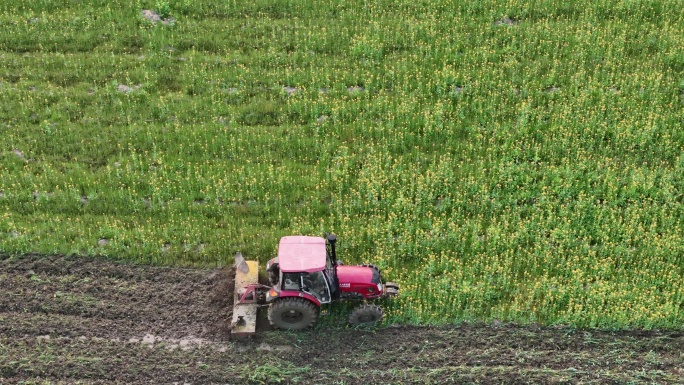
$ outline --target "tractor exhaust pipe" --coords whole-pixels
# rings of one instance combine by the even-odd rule
[[[331,257],[333,261],[337,261],[336,252],[336,246],[335,248],[336,242],[336,235],[333,233],[329,234],[327,234],[326,238],[331,247],[330,249],[331,253]]]

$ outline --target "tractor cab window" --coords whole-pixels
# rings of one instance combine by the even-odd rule
[[[330,294],[330,290],[326,279],[322,271],[317,271],[319,272],[305,273],[302,274],[302,278],[304,285],[304,291],[309,293],[316,297],[321,303],[327,303],[331,301]]]
[[[282,280],[281,278],[282,286],[282,290],[300,291],[300,273],[282,273]]]

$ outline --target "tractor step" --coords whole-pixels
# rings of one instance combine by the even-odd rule
[[[235,285],[234,302],[231,334],[235,337],[242,337],[255,335],[256,331],[257,315],[257,309],[258,305],[256,300],[246,301],[240,299],[250,285],[258,285],[258,261],[245,261],[242,265],[235,270]]]

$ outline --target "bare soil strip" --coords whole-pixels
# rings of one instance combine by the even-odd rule
[[[322,325],[302,333],[263,331],[254,339],[233,341],[228,338],[233,279],[229,270],[181,269],[131,265],[90,258],[34,255],[11,258],[5,255],[0,258],[0,383],[112,384],[185,383],[199,384],[294,383],[310,384],[335,382],[349,384],[390,383],[416,384],[471,383],[625,383],[629,382],[684,383],[684,331],[627,331],[615,332],[507,325],[464,325],[439,327],[397,326],[373,330],[360,330]]]

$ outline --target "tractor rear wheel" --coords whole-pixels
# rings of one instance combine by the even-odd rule
[[[382,308],[376,305],[372,304],[364,304],[355,308],[352,312],[349,317],[349,323],[352,325],[370,325],[374,324],[378,322],[383,318],[384,312]]]
[[[268,311],[268,318],[271,325],[279,329],[294,330],[301,330],[311,326],[315,323],[318,313],[318,309],[314,303],[306,299],[295,297],[285,297],[271,304]]]

